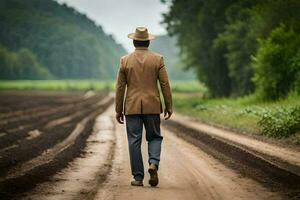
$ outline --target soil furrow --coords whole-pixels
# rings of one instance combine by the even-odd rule
[[[101,97],[99,97],[95,99],[90,99],[89,101],[75,105],[66,105],[51,111],[51,113],[45,113],[41,116],[35,116],[34,115],[35,119],[27,119],[26,122],[27,124],[23,124],[21,123],[25,123],[24,121],[20,123],[23,125],[18,125],[14,124],[10,126],[15,126],[11,129],[8,129],[1,132],[7,133],[6,135],[1,138],[0,144],[0,148],[4,148],[12,145],[23,137],[26,137],[28,132],[34,129],[38,129],[38,127],[42,126],[50,122],[51,120],[59,118],[68,115],[70,115],[75,112],[80,110],[89,108],[90,107],[95,104],[95,102]]]
[[[8,169],[27,160],[40,154],[45,150],[65,139],[68,135],[68,134],[76,125],[82,118],[88,115],[97,109],[101,110],[103,105],[98,105],[94,102],[93,106],[88,107],[81,111],[77,111],[77,113],[73,114],[73,120],[65,124],[58,124],[55,126],[44,126],[39,129],[43,134],[38,137],[31,140],[21,140],[16,148],[9,149],[1,154],[2,158],[0,160],[0,168],[2,169],[0,175],[1,176],[5,175]]]
[[[55,106],[48,104],[48,109],[40,112],[33,112],[29,114],[25,115],[22,115],[18,117],[13,117],[9,119],[3,120],[0,121],[0,127],[1,125],[4,129],[8,129],[12,127],[16,126],[16,124],[21,125],[29,121],[37,119],[41,117],[50,115],[59,111],[63,111],[71,109],[75,107],[81,108],[82,107],[90,104],[102,97],[94,97],[86,100],[75,102],[74,102],[70,104]]]
[[[56,172],[56,171],[65,167],[67,163],[80,154],[80,149],[85,146],[85,141],[91,132],[93,125],[95,117],[101,113],[106,109],[108,105],[112,103],[110,96],[104,102],[96,104],[102,108],[95,109],[81,121],[81,123],[77,124],[75,129],[73,130],[73,134],[70,135],[64,140],[57,144],[52,148],[47,151],[43,154],[23,164],[18,165],[10,170],[6,178],[1,178],[0,185],[0,194],[8,199],[12,198],[15,194],[25,191],[33,187],[38,183],[47,180],[49,176]],[[75,130],[76,134],[74,134]]]

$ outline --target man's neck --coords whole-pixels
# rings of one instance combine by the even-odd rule
[[[135,47],[135,50],[148,50],[148,47]]]

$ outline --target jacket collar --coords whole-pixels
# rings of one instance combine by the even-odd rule
[[[148,47],[135,47],[135,50],[148,50]]]

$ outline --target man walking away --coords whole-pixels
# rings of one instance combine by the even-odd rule
[[[135,33],[131,33],[127,36],[134,41],[135,51],[120,58],[120,67],[118,72],[116,88],[116,120],[123,125],[125,116],[126,126],[128,141],[131,169],[134,179],[130,184],[134,186],[143,186],[144,172],[144,168],[141,151],[142,131],[144,125],[146,132],[146,139],[148,143],[148,159],[149,167],[148,171],[150,175],[149,185],[154,186],[158,184],[158,172],[161,150],[161,143],[163,139],[161,135],[160,122],[160,115],[163,111],[158,86],[159,81],[165,104],[164,115],[166,121],[172,114],[172,97],[167,73],[163,58],[162,56],[147,49],[151,41],[155,37],[144,27],[137,27]],[[124,97],[126,89],[126,97]]]

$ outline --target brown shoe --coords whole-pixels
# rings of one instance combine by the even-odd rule
[[[131,185],[134,186],[143,186],[143,181],[141,181],[133,180],[132,182],[131,180]]]
[[[150,177],[149,184],[153,187],[157,186],[159,181],[158,178],[157,168],[155,164],[150,164],[148,171],[150,175]]]

